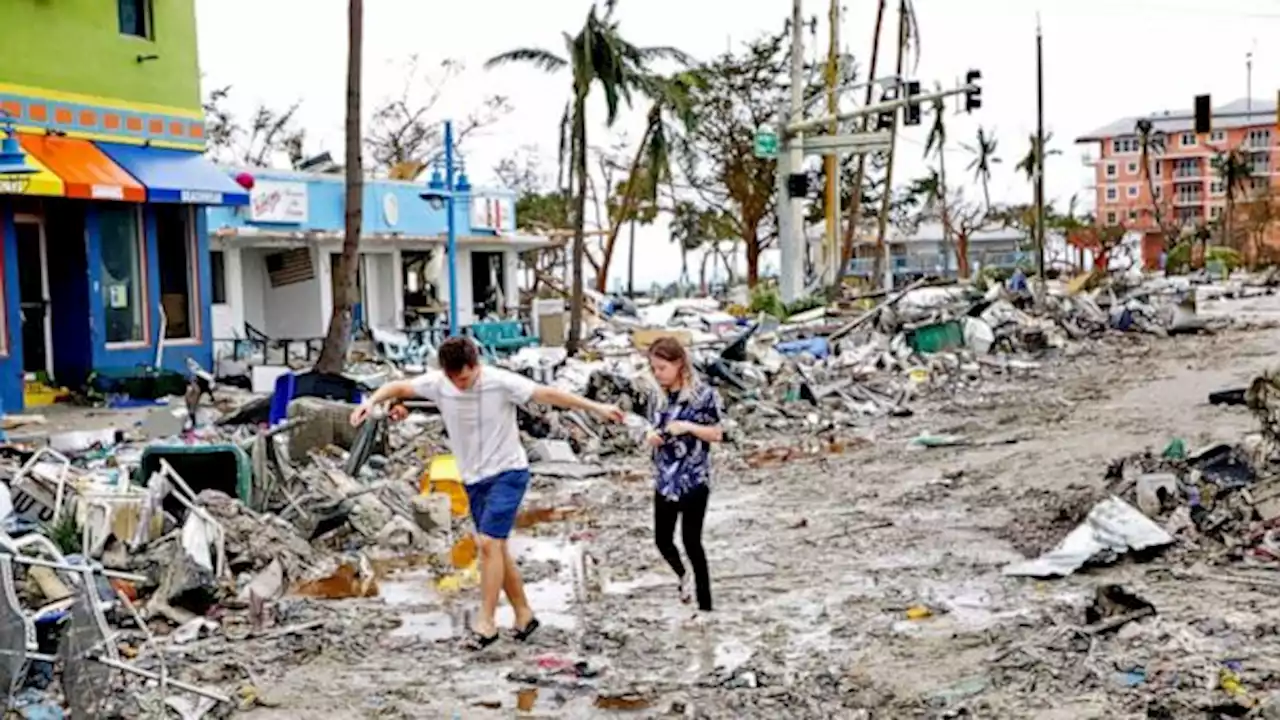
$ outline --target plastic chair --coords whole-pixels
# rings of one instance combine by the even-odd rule
[[[297,378],[294,373],[290,372],[281,375],[276,379],[274,391],[271,399],[268,418],[269,424],[273,426],[285,420],[288,414],[288,407],[295,394]]]

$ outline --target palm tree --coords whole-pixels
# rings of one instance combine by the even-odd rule
[[[935,193],[934,206],[940,211],[944,240],[944,244],[950,244],[953,237],[947,191],[946,170],[945,159],[947,136],[945,121],[945,103],[940,99],[935,102],[932,125],[925,145],[924,156],[926,160],[933,156],[937,161],[937,172],[931,174],[932,189]],[[967,254],[967,242],[963,242],[956,245],[957,270],[960,277],[967,278],[969,264]]]
[[[620,205],[604,244],[600,269],[597,278],[597,291],[605,292],[609,267],[619,233],[624,222],[631,221],[634,238],[636,206],[641,200],[656,204],[658,187],[664,182],[670,183],[672,179],[670,164],[671,147],[678,135],[667,119],[669,114],[685,132],[691,131],[696,123],[694,108],[694,93],[706,83],[696,71],[682,71],[669,77],[642,75],[634,78],[635,88],[652,101],[647,117],[646,128],[631,164]],[[640,177],[647,174],[647,179]]]
[[[1213,167],[1224,186],[1226,205],[1224,210],[1222,226],[1222,245],[1229,247],[1234,247],[1233,225],[1237,191],[1243,190],[1253,173],[1250,157],[1238,149],[1230,149],[1215,156],[1212,162]]]
[[[1029,148],[1027,154],[1016,164],[1015,169],[1026,176],[1029,182],[1033,183],[1036,179],[1038,138],[1034,133],[1029,136]],[[1045,135],[1045,145],[1046,149],[1044,154],[1046,158],[1051,156],[1063,154],[1059,149],[1048,149],[1054,135],[1050,132]]]
[[[570,331],[567,347],[570,353],[577,352],[581,339],[585,221],[588,190],[587,155],[587,101],[593,86],[599,84],[604,93],[607,109],[607,124],[616,122],[621,102],[630,104],[632,91],[647,74],[649,64],[659,59],[684,57],[678,51],[664,47],[638,47],[620,36],[617,22],[611,19],[617,0],[604,0],[604,13],[594,3],[577,35],[564,34],[564,56],[539,48],[521,48],[500,54],[486,61],[486,69],[512,63],[526,63],[546,72],[572,71],[571,101],[562,126],[570,127],[570,183],[577,182],[574,217],[573,272]]]
[[[1151,161],[1154,156],[1157,162],[1166,150],[1166,137],[1164,133],[1155,129],[1152,120],[1143,117],[1134,124],[1140,150],[1140,171],[1145,179],[1153,207],[1153,215],[1158,229],[1164,236],[1164,246],[1166,251],[1170,249],[1175,239],[1173,234],[1165,225],[1161,199],[1157,198],[1157,190],[1151,168]]]
[[[361,159],[361,85],[363,34],[363,0],[349,0],[349,51],[347,71],[345,166],[346,179],[345,232],[337,280],[332,301],[332,313],[323,347],[315,367],[318,372],[337,374],[344,370],[351,338],[359,257],[359,243],[362,229],[363,197],[363,173]]]
[[[991,205],[989,191],[989,184],[991,177],[991,166],[1003,162],[996,155],[998,143],[994,133],[989,133],[980,125],[977,131],[976,143],[973,145],[963,144],[962,147],[974,156],[967,169],[973,172],[975,180],[981,183],[985,207],[990,213]]]

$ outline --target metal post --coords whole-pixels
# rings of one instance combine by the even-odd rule
[[[455,211],[455,172],[453,152],[453,129],[451,121],[446,120],[444,124],[444,146],[447,225],[447,258],[449,290],[449,336],[458,335],[457,249],[457,241]]]
[[[780,180],[782,193],[779,198],[779,216],[786,214],[786,234],[780,236],[781,262],[780,293],[784,302],[794,302],[803,288],[803,253],[805,238],[803,197],[791,198],[786,185],[788,176],[803,169],[802,137],[784,132],[786,157],[785,168],[787,175]],[[803,16],[802,0],[793,0],[791,24],[792,43],[791,48],[790,78],[789,123],[793,124],[802,120],[804,94]],[[779,164],[780,172],[784,169],[780,158]]]
[[[1037,126],[1035,195],[1036,209],[1036,229],[1037,271],[1041,292],[1044,291],[1046,279],[1045,272],[1045,212],[1044,181],[1045,136],[1044,129],[1044,86],[1042,36],[1039,20],[1037,18],[1036,45],[1037,87]]]

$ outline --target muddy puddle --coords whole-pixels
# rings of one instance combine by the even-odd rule
[[[376,593],[387,605],[401,609],[402,625],[391,633],[391,637],[429,642],[442,642],[464,637],[479,600],[478,553],[474,537],[466,534],[455,543],[449,553],[454,572],[443,576],[425,568],[409,566],[391,571],[377,585]],[[584,555],[582,547],[567,537],[515,535],[509,543],[509,548],[521,569],[529,601],[543,627],[572,631],[580,627],[574,603],[582,597]],[[583,517],[583,509],[575,507],[532,508],[521,513],[517,526],[526,529]],[[503,596],[496,617],[499,627],[511,627],[515,624],[514,612]]]

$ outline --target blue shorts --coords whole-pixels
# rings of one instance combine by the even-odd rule
[[[507,471],[465,486],[468,497],[470,511],[476,530],[480,535],[503,540],[509,537],[514,526],[518,511],[530,481],[530,473],[527,468]]]

